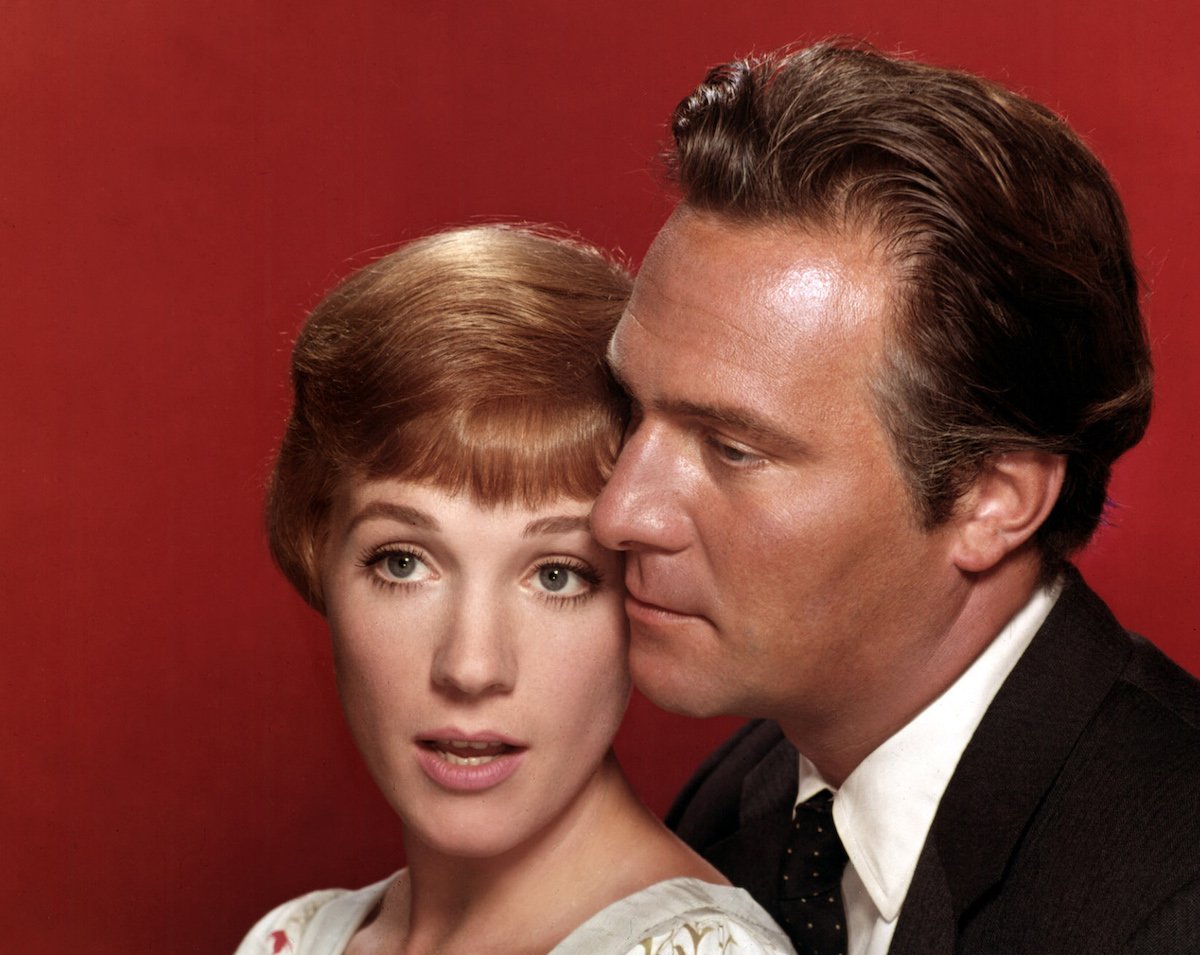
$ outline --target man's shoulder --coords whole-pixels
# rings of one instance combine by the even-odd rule
[[[1078,808],[1078,836],[1123,841],[1136,848],[1139,867],[1153,866],[1155,855],[1170,869],[1169,859],[1191,858],[1179,876],[1200,876],[1200,683],[1141,636],[1127,634],[1131,650],[1128,661],[1081,736],[1066,763],[1057,788],[1067,791],[1063,801]],[[1173,845],[1173,834],[1186,842],[1184,846]],[[1160,871],[1155,879],[1161,882],[1168,872]]]
[[[702,762],[681,794],[681,798],[716,777],[729,777],[742,776],[758,765],[778,744],[786,742],[781,729],[774,721],[761,719],[747,721]]]
[[[1176,911],[1182,898],[1195,899],[1200,872],[1200,683],[1146,640],[1122,629],[1104,604],[1076,575],[993,704],[958,766],[933,826],[937,858],[958,910],[974,912],[963,927],[971,951],[1065,951],[1068,941],[1130,939],[1161,911]]]
[[[1150,793],[1188,794],[1200,787],[1200,682],[1144,638],[1121,627],[1102,600],[1073,572],[1058,602],[994,701],[959,763],[957,775],[968,775],[977,791],[992,792],[998,782],[1023,776],[1030,782],[1031,809],[1036,809],[1038,795],[1064,789],[1075,779],[1088,780],[1079,797],[1087,799],[1096,819],[1122,812],[1144,813]],[[1191,826],[1200,827],[1194,801],[1179,807]],[[1159,811],[1170,816],[1172,797],[1166,797]],[[963,781],[956,780],[948,790],[952,800]]]
[[[1135,633],[1128,633],[1133,655],[1121,678],[1132,688],[1146,697],[1149,705],[1155,706],[1162,717],[1180,721],[1185,726],[1195,730],[1200,727],[1200,681],[1169,658],[1150,641]]]
[[[1200,735],[1195,719],[1198,694],[1195,681],[1164,659],[1139,660],[1140,647],[1076,742],[1053,782],[1042,794],[1005,861],[999,884],[985,894],[963,930],[979,944],[963,948],[974,951],[1069,951],[1080,940],[1095,943],[1160,937],[1159,923],[1178,925],[1191,920],[1192,932],[1200,930]],[[995,788],[1015,779],[1014,768],[996,767]],[[1002,795],[994,790],[977,794],[976,807]],[[1143,662],[1159,670],[1154,679],[1144,680]],[[1185,950],[1166,946],[1159,951]]]
[[[665,817],[666,824],[695,847],[721,839],[736,829],[743,815],[743,799],[749,779],[757,781],[756,795],[766,798],[789,790],[795,791],[797,753],[774,721],[753,719],[740,728],[705,760],[685,785]]]
[[[1127,762],[1145,783],[1177,768],[1187,772],[1200,772],[1200,680],[1182,668],[1145,637],[1123,628],[1098,596],[1075,574],[1061,600],[1062,614],[1052,614],[1034,642],[1058,640],[1062,649],[1057,657],[1042,658],[1060,665],[1070,663],[1073,655],[1078,668],[1111,666],[1109,677],[1097,672],[1090,680],[1097,693],[1093,712],[1083,725],[1071,761],[1077,763],[1090,753],[1092,759],[1103,759],[1112,773]],[[1077,691],[1086,696],[1089,680],[1057,672],[1042,676],[1055,682],[1061,693]],[[1180,751],[1180,765],[1160,762],[1173,750]],[[1069,633],[1075,640],[1063,639]]]

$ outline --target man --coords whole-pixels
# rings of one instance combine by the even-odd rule
[[[712,758],[683,792],[669,819],[680,833],[777,916],[801,950],[855,953],[1195,951],[1200,934],[1200,688],[1148,644],[1124,632],[1067,561],[1101,520],[1112,461],[1140,439],[1150,414],[1151,368],[1124,214],[1104,169],[1062,122],[1043,108],[983,80],[846,46],[827,45],[716,69],[675,112],[673,169],[683,200],[650,248],[609,353],[635,412],[618,465],[592,516],[599,540],[626,553],[633,675],[651,699],[678,713],[759,716]]]

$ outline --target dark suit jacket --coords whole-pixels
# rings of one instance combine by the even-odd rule
[[[941,801],[897,924],[890,953],[1039,953],[1200,952],[1200,684],[1139,637],[1127,633],[1073,570],[1058,602],[994,700],[963,755]],[[667,816],[668,825],[776,916],[776,874],[797,780],[797,755],[774,723],[759,721],[748,724],[701,767]]]

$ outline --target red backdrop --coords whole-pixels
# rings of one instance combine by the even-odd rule
[[[0,683],[0,909],[8,952],[225,952],[268,905],[306,888],[371,881],[397,864],[398,827],[364,776],[339,720],[322,626],[273,573],[260,536],[261,481],[286,408],[287,345],[308,307],[350,266],[409,236],[485,216],[564,223],[637,259],[668,210],[652,165],[669,111],[709,65],[737,53],[843,32],[995,77],[1061,110],[1105,159],[1125,195],[1146,281],[1160,396],[1149,438],[1118,469],[1115,521],[1082,560],[1088,575],[1125,621],[1197,672],[1197,470],[1196,295],[1200,82],[1193,50],[1198,23],[1189,0],[953,4],[937,0],[812,0],[808,3],[611,2],[599,3],[370,0],[340,6],[308,0],[127,0],[114,4],[6,0],[0,44],[0,415],[4,661]],[[661,811],[694,762],[732,725],[672,719],[636,702],[618,746],[649,804]]]

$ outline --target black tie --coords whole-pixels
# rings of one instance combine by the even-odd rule
[[[845,955],[847,937],[840,882],[848,858],[837,832],[832,813],[833,794],[828,790],[823,790],[794,809],[790,843],[786,846],[781,868],[779,906],[785,928],[800,955]]]

